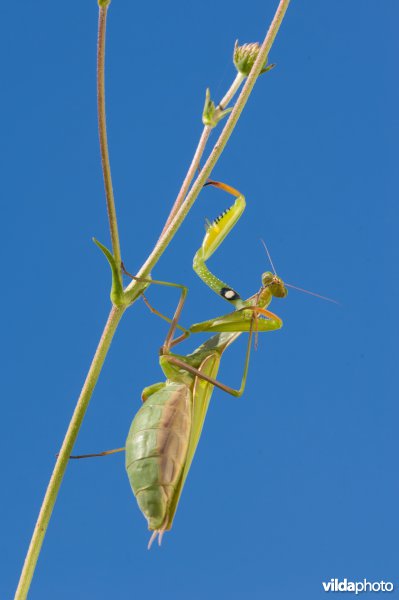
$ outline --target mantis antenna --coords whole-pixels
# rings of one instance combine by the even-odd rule
[[[285,282],[286,287],[289,287],[298,291],[314,296],[318,298],[335,304],[340,305],[340,304],[341,303],[334,299],[319,294],[302,288]]]
[[[266,244],[264,240],[261,238],[260,240],[262,244],[263,245],[267,255],[273,271],[275,275],[277,275],[276,270],[272,261],[270,253]]]
[[[334,299],[319,294],[291,284],[285,282],[285,286],[296,290],[313,296],[318,298],[335,304],[340,305],[340,303]],[[274,273],[276,276],[276,271],[269,251],[265,241],[261,238],[260,240],[265,250]]]

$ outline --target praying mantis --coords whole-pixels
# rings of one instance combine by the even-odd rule
[[[144,403],[134,418],[127,437],[125,448],[103,452],[100,456],[125,449],[126,468],[131,486],[140,508],[147,520],[149,529],[153,532],[148,545],[149,549],[157,537],[160,545],[164,532],[171,529],[176,510],[200,437],[214,386],[236,397],[243,395],[247,377],[253,332],[278,330],[282,325],[281,319],[267,309],[273,297],[282,298],[287,297],[287,290],[282,280],[275,273],[267,272],[262,275],[262,284],[259,291],[246,300],[241,299],[237,292],[209,271],[206,262],[212,255],[235,225],[245,209],[245,197],[235,189],[221,182],[209,181],[207,185],[212,185],[228,192],[236,197],[234,204],[208,225],[202,245],[195,255],[192,265],[195,271],[208,287],[234,306],[234,312],[192,325],[189,329],[182,328],[178,323],[188,291],[186,286],[167,282],[151,280],[152,283],[180,288],[180,297],[174,316],[170,319],[150,307],[157,314],[171,323],[170,328],[160,352],[160,365],[167,381],[153,384],[143,390],[142,397]],[[220,382],[216,378],[223,352],[244,332],[249,333],[241,385],[239,389],[234,389]],[[180,355],[170,351],[190,334],[198,332],[213,332],[217,333],[189,355]],[[177,326],[184,333],[174,338]]]

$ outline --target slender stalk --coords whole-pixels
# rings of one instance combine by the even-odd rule
[[[227,92],[220,102],[218,107],[224,110],[228,107],[228,105],[238,90],[242,82],[244,81],[245,77],[241,72],[238,72],[232,84]]]
[[[45,495],[24,564],[14,600],[24,600],[27,596],[42,544],[64,474],[76,439],[89,403],[91,396],[96,384],[113,337],[124,310],[113,307],[111,311],[96,351],[68,428],[52,474]]]
[[[204,126],[199,142],[190,166],[174,204],[161,233],[161,237],[165,233],[167,229],[183,203],[193,179],[200,165],[200,162],[210,135],[213,128],[209,126]],[[242,73],[238,72],[232,84],[221,101],[218,106],[222,109],[226,108],[238,90],[245,77]]]
[[[15,600],[24,600],[27,596],[41,548],[67,464],[98,378],[113,337],[126,307],[112,307],[67,431],[46,492],[24,564],[16,594]],[[244,86],[232,112],[211,153],[185,200],[160,238],[152,252],[140,270],[139,275],[144,278],[158,261],[180,226],[211,172],[227,142],[246,103],[271,47],[289,4],[290,0],[281,0],[274,18],[261,48],[257,59]],[[98,59],[98,90],[102,100],[98,102],[101,152],[114,256],[116,261],[120,258],[120,249],[108,154],[105,121],[104,76],[105,29],[107,8],[104,4],[105,0],[100,1]],[[134,281],[128,287],[132,301],[138,297],[142,283]]]
[[[203,130],[196,150],[188,171],[182,185],[174,204],[165,224],[160,237],[165,233],[171,222],[178,211],[185,198],[196,172],[199,167],[201,158],[203,154],[208,140],[212,130],[211,126],[205,126]]]
[[[97,60],[97,94],[98,124],[100,148],[102,168],[104,181],[107,209],[110,231],[113,253],[117,265],[121,264],[121,254],[118,229],[116,211],[113,190],[108,148],[106,122],[105,99],[105,77],[104,73],[105,59],[105,51],[106,25],[108,6],[100,6],[99,10],[98,27]]]

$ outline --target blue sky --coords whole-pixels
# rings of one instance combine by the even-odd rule
[[[198,451],[171,531],[160,549],[146,550],[148,531],[129,488],[122,455],[70,464],[50,525],[31,590],[31,600],[152,598],[313,600],[325,596],[321,583],[332,578],[398,582],[398,402],[397,397],[398,265],[397,144],[398,135],[397,32],[399,9],[396,0],[363,0],[319,2],[293,0],[270,56],[278,67],[260,79],[229,144],[212,175],[244,192],[248,209],[209,265],[246,298],[259,288],[261,272],[269,269],[259,238],[266,239],[279,274],[286,281],[338,299],[340,307],[293,291],[270,307],[284,319],[284,329],[261,336],[258,351],[253,353],[246,393],[238,400],[215,391]],[[3,292],[2,297],[2,407],[0,455],[3,490],[1,498],[0,597],[11,598],[54,461],[109,309],[109,268],[91,241],[92,235],[109,244],[97,135],[95,86],[96,2],[62,3],[21,1],[1,7],[2,111]],[[114,0],[109,11],[106,74],[110,150],[124,261],[131,271],[137,271],[153,246],[185,174],[201,130],[201,114],[206,86],[219,99],[235,75],[230,58],[235,39],[244,42],[262,40],[278,1],[243,3],[231,0],[206,6],[184,2],[135,4]],[[138,302],[125,316],[115,338],[76,445],[76,452],[92,452],[123,445],[143,387],[162,379],[157,354],[167,329]],[[187,325],[228,311],[227,304],[207,289],[191,270],[192,258],[202,239],[204,218],[213,218],[228,206],[231,198],[216,190],[206,189],[154,271],[153,277],[187,284],[191,289],[182,320]],[[238,386],[245,346],[243,339],[224,358],[219,379]],[[154,304],[169,314],[177,301],[175,292],[154,287],[147,293]],[[181,352],[189,352],[202,337],[188,341]]]

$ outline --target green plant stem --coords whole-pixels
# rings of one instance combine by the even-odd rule
[[[238,90],[242,82],[244,81],[245,77],[241,72],[238,72],[232,84],[227,92],[220,102],[218,106],[223,110],[227,108],[232,99]]]
[[[161,237],[166,232],[170,224],[182,205],[186,196],[192,181],[199,167],[202,156],[205,150],[206,145],[213,128],[206,125],[203,130],[193,158],[182,185],[174,204],[161,233]],[[237,73],[235,79],[218,106],[224,109],[226,108],[238,90],[245,77],[242,73]]]
[[[106,25],[108,6],[99,8],[98,29],[97,56],[97,96],[98,124],[100,148],[102,168],[104,181],[107,209],[113,253],[116,264],[120,266],[121,260],[121,254],[118,229],[116,211],[113,190],[108,148],[106,121],[105,98],[105,76],[104,72],[105,60],[105,51]]]
[[[182,204],[197,170],[199,167],[201,158],[203,154],[208,140],[212,130],[211,126],[205,126],[203,130],[193,158],[177,197],[165,224],[160,237],[166,232],[171,222]]]
[[[99,376],[114,334],[125,309],[113,307],[110,313],[77,403],[47,488],[24,564],[14,600],[24,600],[27,596],[40,551],[63,477],[76,439],[79,431],[91,397]]]
[[[126,307],[113,307],[107,321],[66,434],[47,489],[24,564],[16,594],[15,600],[24,600],[27,596],[41,548],[67,464],[89,403],[114,334]],[[201,190],[223,150],[246,103],[271,47],[288,7],[290,0],[281,0],[274,18],[261,48],[257,59],[224,128],[209,157],[182,205],[140,270],[139,276],[146,277],[164,252]],[[114,245],[115,241],[120,256],[119,243],[113,199],[111,194],[111,208],[114,212],[111,227],[115,260],[117,257]],[[99,39],[105,39],[106,7],[100,7],[99,28]],[[133,281],[128,287],[132,302],[139,296],[142,283]],[[112,187],[108,160],[103,160],[104,180]],[[100,64],[104,65],[104,44],[99,42],[99,53],[102,57]],[[101,118],[101,130],[105,133],[105,110],[103,110]],[[104,94],[104,79],[100,77],[102,81],[100,93]],[[108,157],[105,134],[105,153],[101,158]],[[108,211],[110,208],[108,202],[110,197],[106,191]],[[99,109],[105,105],[103,100],[99,105]]]

